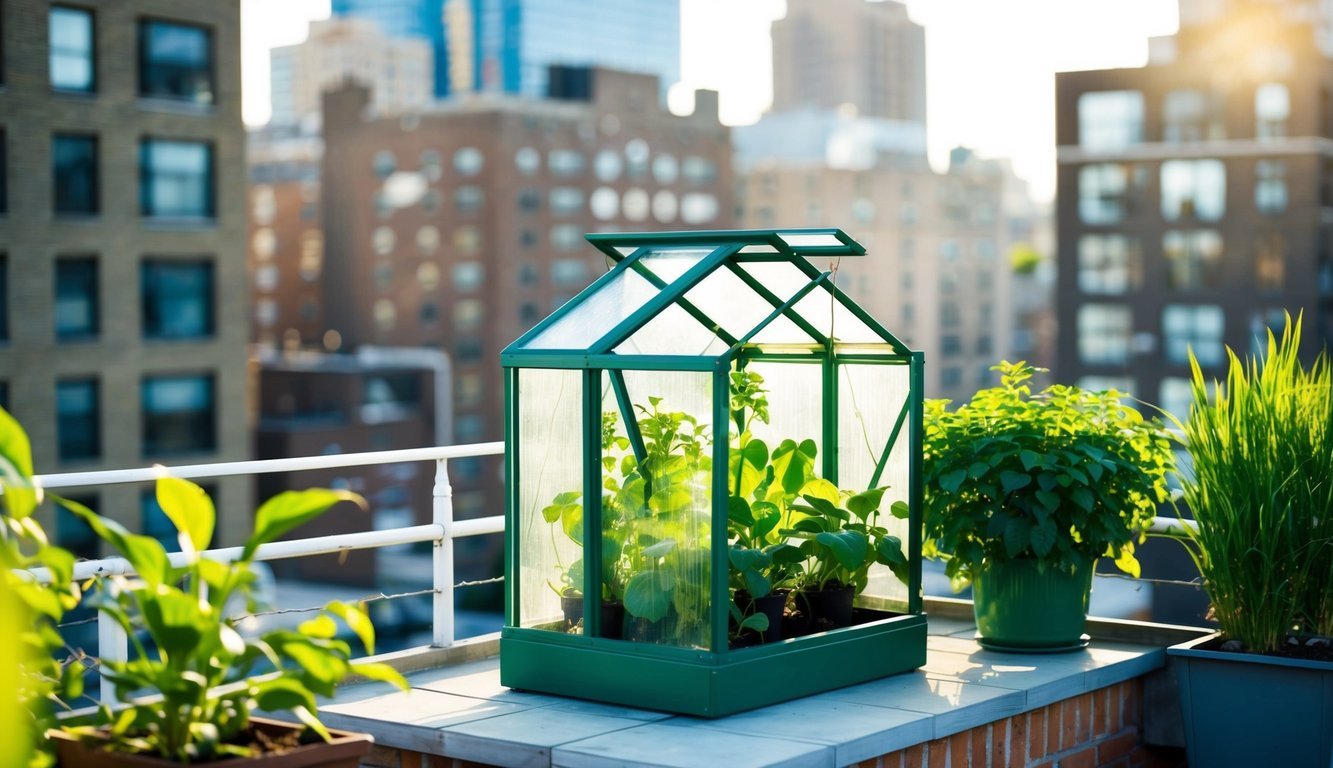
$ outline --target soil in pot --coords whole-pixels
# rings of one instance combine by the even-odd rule
[[[1249,653],[1280,658],[1324,662],[1333,662],[1333,638],[1318,636],[1290,635],[1282,646],[1276,651],[1264,653],[1249,650],[1237,640],[1228,640],[1220,636],[1206,643],[1196,646],[1196,650],[1204,650],[1239,653]]]
[[[328,743],[313,734],[303,734],[304,727],[266,718],[250,717],[251,728],[234,741],[261,750],[256,756],[248,758],[228,758],[222,761],[194,763],[201,766],[217,765],[232,768],[357,768],[362,757],[370,751],[374,740],[368,735],[332,730],[333,741]],[[59,731],[49,731],[48,736],[54,741],[59,765],[63,768],[174,768],[180,764],[153,755],[133,754],[106,751]]]

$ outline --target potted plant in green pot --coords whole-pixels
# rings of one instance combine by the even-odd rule
[[[924,440],[925,530],[924,555],[946,559],[946,572],[958,590],[971,582],[980,644],[989,649],[1031,651],[1075,650],[1087,644],[1083,633],[1095,560],[1106,557],[1131,576],[1140,574],[1134,551],[1154,519],[1158,504],[1168,500],[1166,476],[1174,461],[1166,431],[1122,403],[1118,392],[1091,392],[1059,384],[1033,395],[1029,383],[1036,369],[1023,362],[996,365],[1002,385],[977,392],[971,401],[951,413],[943,400],[926,401]]]
[[[1289,319],[1280,343],[1269,333],[1266,356],[1245,362],[1229,351],[1229,370],[1224,381],[1209,383],[1193,359],[1193,397],[1188,421],[1178,423],[1193,469],[1182,478],[1183,496],[1198,528],[1185,527],[1186,544],[1199,570],[1221,631],[1169,649],[1179,681],[1190,764],[1206,766],[1275,765],[1327,768],[1333,764],[1333,561],[1333,375],[1326,349],[1307,370],[1298,357],[1302,321]]]

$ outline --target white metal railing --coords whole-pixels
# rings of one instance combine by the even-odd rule
[[[49,489],[150,482],[164,476],[194,479],[431,461],[436,465],[432,495],[432,520],[431,524],[273,542],[258,547],[254,559],[266,561],[433,541],[432,574],[433,603],[432,646],[447,647],[455,642],[454,589],[455,585],[453,541],[458,538],[503,532],[506,524],[503,515],[464,520],[454,520],[452,494],[447,468],[448,459],[501,455],[505,450],[502,441],[476,444],[337,455],[43,475],[34,478],[41,487]],[[128,660],[128,637],[118,624],[98,615],[99,657],[119,661]],[[74,572],[76,580],[95,576],[134,573],[131,564],[121,556],[77,562]],[[231,563],[240,557],[243,547],[226,547],[201,551],[201,557]],[[186,555],[178,552],[168,555],[173,565],[183,564]],[[46,581],[51,577],[43,568],[32,571],[36,579]],[[103,699],[108,699],[109,687],[103,686]]]

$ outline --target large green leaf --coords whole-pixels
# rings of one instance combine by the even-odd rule
[[[142,580],[150,586],[157,586],[167,581],[171,570],[167,554],[162,546],[156,539],[131,533],[116,521],[98,515],[80,503],[62,498],[59,503],[89,525],[98,537],[112,544],[131,565]]]
[[[852,495],[847,501],[847,508],[860,519],[865,520],[880,507],[887,486],[883,486]]]
[[[866,563],[868,547],[868,537],[863,533],[856,531],[843,530],[834,532],[823,532],[816,534],[815,541],[829,549],[843,568],[850,571],[855,571]]]
[[[942,474],[939,478],[938,482],[941,489],[948,493],[956,493],[968,476],[968,471],[965,469],[958,469]]]
[[[674,577],[669,570],[648,570],[634,574],[627,583],[624,596],[625,609],[633,616],[650,621],[656,621],[665,617],[670,603],[672,591],[675,585]]]
[[[1048,519],[1033,527],[1030,533],[1030,541],[1033,551],[1039,558],[1044,557],[1052,551],[1057,538],[1057,533],[1054,523]]]
[[[158,648],[166,657],[186,656],[198,646],[204,634],[217,620],[216,616],[206,616],[201,614],[199,602],[194,597],[166,584],[159,584],[154,587],[144,587],[145,594],[137,600],[145,625]]]
[[[249,560],[259,546],[274,540],[291,530],[315,518],[340,501],[352,501],[365,510],[368,506],[362,497],[349,491],[326,489],[310,489],[301,491],[285,491],[269,499],[256,511],[254,530],[244,547],[241,560]]]
[[[253,692],[258,709],[274,712],[290,711],[297,715],[299,719],[318,733],[327,741],[332,739],[326,728],[316,720],[311,721],[307,716],[312,718],[317,706],[314,695],[296,680],[291,678],[277,678],[257,683]]]
[[[375,635],[374,627],[369,617],[359,606],[334,600],[326,605],[325,610],[342,619],[361,641],[365,649],[367,655],[374,655]]]
[[[1005,470],[1001,474],[1001,482],[1004,493],[1010,493],[1028,486],[1032,481],[1032,476],[1028,474]]]
[[[1006,552],[1011,558],[1017,557],[1029,544],[1032,524],[1028,519],[1019,517],[1009,517],[1005,525],[1003,535]]]
[[[377,662],[361,662],[351,664],[351,671],[372,680],[389,683],[405,691],[411,687],[402,674],[388,664]]]
[[[29,439],[20,425],[4,408],[0,408],[0,479],[4,492],[0,499],[10,516],[19,519],[29,517],[40,501],[40,494],[31,484],[33,469]]]
[[[180,533],[182,550],[188,552],[195,552],[207,549],[211,541],[215,525],[215,509],[212,501],[204,490],[190,481],[169,476],[159,478],[156,485],[156,499],[163,512]]]
[[[796,494],[813,476],[813,470],[817,449],[812,440],[805,440],[799,444],[789,439],[781,442],[772,454],[771,463],[777,480],[784,491],[788,494]]]

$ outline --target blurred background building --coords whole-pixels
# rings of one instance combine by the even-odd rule
[[[36,464],[43,473],[247,459],[250,454],[246,351],[249,322],[246,268],[240,249],[245,233],[244,131],[241,116],[239,4],[196,0],[131,0],[90,6],[11,1],[3,5],[0,86],[0,402],[29,429]],[[150,487],[120,486],[76,497],[130,527],[158,537],[175,550],[175,532],[157,507]],[[216,544],[235,544],[248,532],[252,499],[248,478],[220,480],[211,487],[220,510]],[[63,510],[48,530],[79,555],[98,555],[96,539]]]

